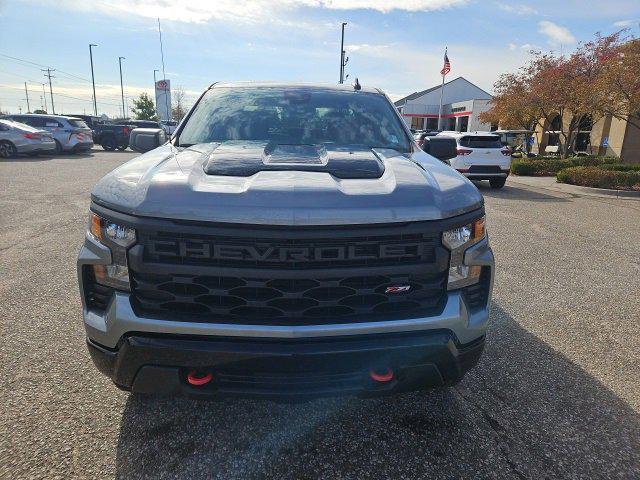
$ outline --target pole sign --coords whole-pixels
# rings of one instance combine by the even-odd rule
[[[604,137],[602,141],[602,146],[604,147],[608,147],[609,141],[608,142],[608,137]]]
[[[156,82],[155,89],[156,112],[160,120],[171,120],[171,95],[170,80],[163,79]]]

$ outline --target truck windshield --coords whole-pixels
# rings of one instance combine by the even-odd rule
[[[236,88],[220,87],[209,90],[199,103],[187,122],[179,137],[180,145],[187,146],[200,143],[221,142],[232,140],[257,140],[291,144],[331,144],[336,146],[363,145],[372,148],[390,148],[405,152],[410,150],[409,139],[393,108],[383,95],[365,92],[307,88],[249,87]]]

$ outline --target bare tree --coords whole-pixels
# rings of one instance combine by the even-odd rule
[[[186,106],[186,95],[183,86],[179,86],[172,92],[172,118],[177,121],[181,121],[186,114],[188,110]]]

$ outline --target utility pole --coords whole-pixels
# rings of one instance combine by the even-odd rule
[[[158,17],[158,24],[159,38],[161,53],[162,67],[163,79],[166,83],[165,65],[164,62],[163,45],[161,29],[160,20]],[[171,120],[172,115],[169,106],[169,96],[165,91],[165,109],[167,117],[166,120]],[[155,90],[155,84],[154,86],[154,92]]]
[[[121,86],[122,109],[123,111],[123,118],[126,118],[125,104],[124,99],[123,81],[122,74],[122,65],[121,63],[122,59],[125,59],[125,57],[119,57],[120,78]]]
[[[340,64],[339,83],[342,84],[344,83],[344,67],[346,63],[345,61],[344,40],[344,31],[347,24],[346,22],[342,22],[341,27],[341,36],[340,59]]]
[[[48,77],[50,90],[51,103],[52,107],[52,113],[55,114],[55,109],[52,90],[52,85],[51,78],[55,78],[55,76],[51,76],[51,72],[56,70],[54,69],[47,68],[46,70],[42,69],[43,73],[45,71],[47,72],[44,76]]]
[[[154,80],[154,88],[153,90],[154,94],[154,98],[153,96],[155,106],[156,114],[159,117],[158,101],[156,89],[156,85],[157,81],[156,76],[156,72],[160,71],[156,69],[153,70]]]
[[[96,95],[95,86],[94,73],[94,69],[92,55],[92,47],[97,46],[97,44],[89,44],[90,57],[91,69],[92,82],[93,90],[93,95],[94,113],[97,117],[97,106]]]
[[[46,98],[45,85],[46,84],[42,83],[43,94],[44,102],[44,111],[47,112],[48,112],[47,100]]]
[[[29,99],[27,86],[27,82],[24,82],[25,90],[26,99],[27,107],[27,113],[29,113],[31,111],[29,103]]]

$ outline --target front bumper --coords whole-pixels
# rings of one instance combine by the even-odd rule
[[[448,292],[444,307],[439,314],[425,317],[348,323],[330,323],[306,325],[261,325],[201,322],[142,317],[135,313],[128,293],[116,291],[103,311],[83,307],[83,316],[91,355],[98,368],[121,387],[136,392],[199,395],[223,395],[292,396],[347,394],[377,394],[454,383],[478,360],[487,327],[495,260],[486,238],[465,252],[463,264],[489,267],[488,294],[482,306],[472,305],[460,290]],[[85,301],[83,270],[87,265],[111,263],[111,251],[88,234],[79,255],[78,268],[81,296]],[[207,388],[195,389],[184,382],[186,373],[191,368],[205,368],[213,371],[217,380]],[[370,369],[378,366],[381,362],[399,372],[392,383],[373,386],[367,376]]]
[[[117,350],[109,350],[89,340],[87,342],[92,359],[100,371],[110,377],[121,389],[143,394],[182,395],[194,397],[248,397],[268,399],[308,399],[335,395],[378,396],[457,383],[470,368],[477,364],[484,346],[483,337],[467,345],[459,345],[451,332],[443,330],[413,334],[377,335],[275,342],[270,340],[134,335],[125,337]],[[213,381],[203,386],[193,386],[188,383],[187,374],[194,369],[213,374]],[[383,383],[372,380],[369,372],[373,370],[393,370],[393,380]]]

